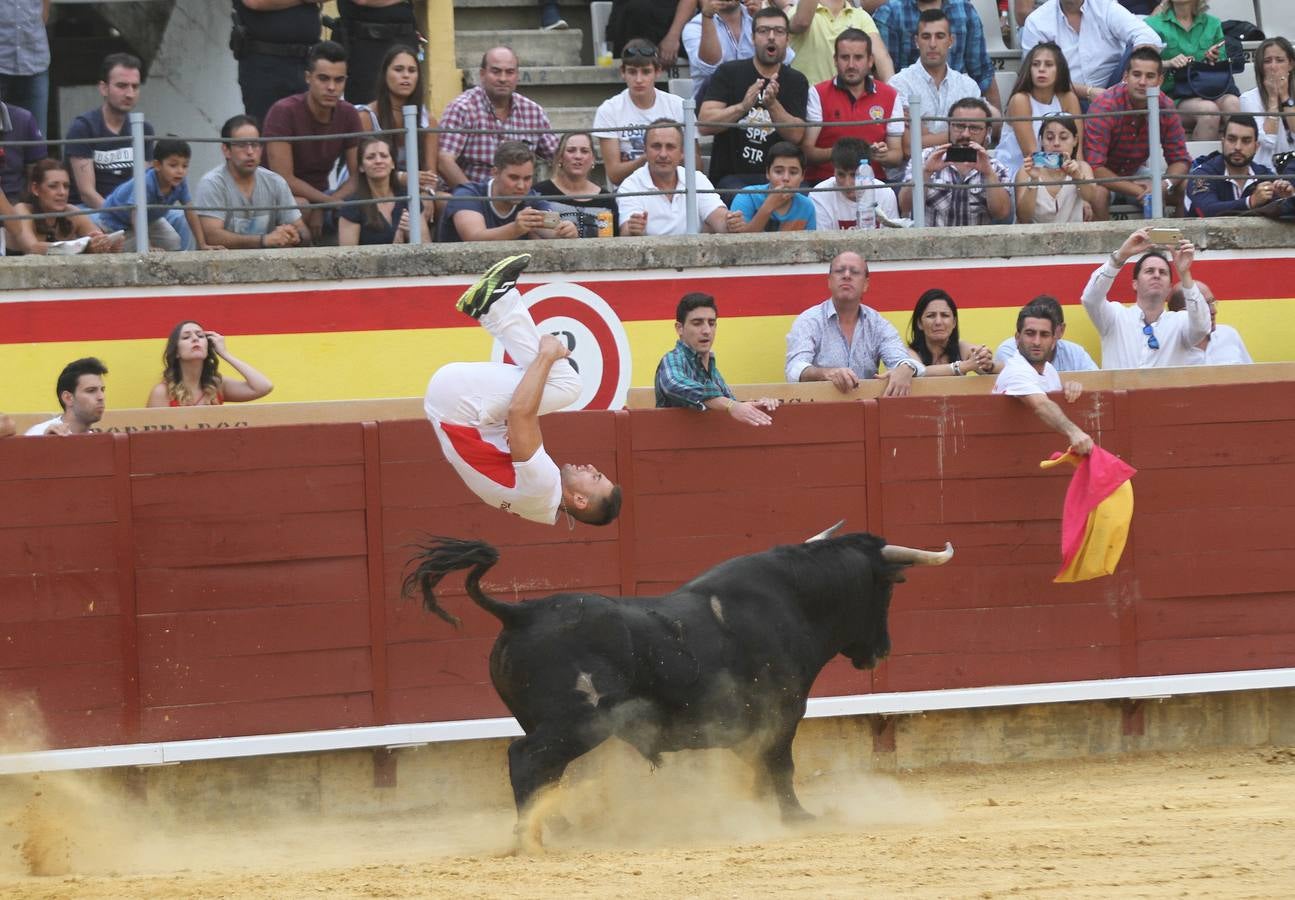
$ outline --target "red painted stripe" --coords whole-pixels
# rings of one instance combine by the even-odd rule
[[[342,288],[307,288],[300,291],[261,293],[245,289],[220,295],[138,296],[118,298],[0,303],[0,344],[143,339],[165,336],[180,318],[194,319],[228,334],[286,334],[471,327],[470,321],[454,309],[460,286],[395,287],[358,283]],[[581,282],[608,301],[624,322],[669,320],[679,297],[692,290],[714,294],[726,317],[794,315],[827,297],[826,271],[821,274],[699,276],[673,275],[651,280],[596,280]],[[1018,307],[1040,293],[1052,294],[1066,304],[1075,304],[1092,270],[1091,264],[1013,265],[1005,261],[1001,267],[966,268],[948,267],[876,272],[865,301],[883,312],[909,311],[921,292],[936,285],[949,290],[961,308]],[[1266,299],[1289,291],[1284,285],[1295,283],[1295,258],[1255,260],[1200,260],[1195,273],[1211,283],[1219,299]],[[1130,273],[1128,269],[1117,283],[1113,299],[1131,300]]]

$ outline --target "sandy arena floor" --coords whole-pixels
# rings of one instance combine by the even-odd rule
[[[612,786],[594,779],[576,785],[562,798],[574,828],[540,857],[507,857],[513,816],[504,810],[450,818],[430,814],[270,823],[259,825],[196,823],[151,812],[139,820],[72,785],[49,790],[63,795],[63,813],[33,820],[30,809],[0,809],[0,896],[7,898],[146,898],[447,897],[461,898],[801,897],[1231,897],[1274,898],[1295,896],[1295,748],[1255,749],[951,769],[890,776],[866,775],[849,781],[810,773],[800,795],[808,808],[825,815],[811,828],[792,832],[777,825],[771,810],[727,795],[711,772],[702,782],[671,783],[668,764],[644,790],[643,778]],[[69,874],[34,877],[29,866],[38,855]]]

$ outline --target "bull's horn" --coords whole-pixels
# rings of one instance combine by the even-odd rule
[[[846,519],[842,519],[835,524],[824,530],[806,539],[805,543],[821,540],[831,537],[837,530],[841,528]]]
[[[954,555],[954,550],[951,543],[946,542],[945,550],[941,551],[929,551],[888,544],[882,547],[881,551],[883,558],[890,562],[906,565],[942,565],[948,562]]]

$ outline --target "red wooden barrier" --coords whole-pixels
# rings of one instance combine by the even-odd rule
[[[47,746],[62,747],[505,715],[486,674],[497,622],[468,602],[457,578],[444,586],[445,603],[465,620],[459,632],[397,595],[410,543],[429,533],[488,539],[503,552],[486,585],[497,597],[518,598],[565,590],[657,594],[725,558],[802,538],[839,519],[902,544],[937,547],[952,539],[959,554],[948,568],[918,572],[898,590],[891,614],[893,655],[871,674],[834,660],[815,685],[818,696],[1287,666],[1295,665],[1295,401],[1287,385],[1236,385],[1092,394],[1075,411],[1103,445],[1137,465],[1135,522],[1122,566],[1113,577],[1079,585],[1054,585],[1065,475],[1036,468],[1062,442],[1013,401],[989,396],[789,405],[763,430],[681,410],[565,414],[545,424],[551,453],[559,460],[590,461],[621,481],[627,496],[622,520],[605,529],[537,526],[486,508],[461,485],[421,420],[0,441],[0,706],[33,691],[48,724]]]

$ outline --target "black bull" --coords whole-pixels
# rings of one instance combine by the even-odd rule
[[[504,625],[490,656],[492,684],[526,733],[509,747],[510,778],[519,815],[523,815],[539,790],[558,781],[569,764],[610,737],[621,737],[655,765],[663,752],[729,746],[748,760],[756,771],[758,792],[775,794],[784,821],[809,817],[794,792],[792,743],[815,677],[836,654],[844,654],[857,668],[870,668],[890,651],[887,616],[892,589],[909,564],[942,564],[953,554],[950,546],[940,553],[889,546],[880,537],[857,532],[727,560],[663,597],[620,597],[567,592],[513,604],[493,600],[481,588],[481,577],[498,561],[498,551],[484,542],[439,538],[422,547],[404,584],[406,594],[420,588],[426,609],[457,626],[460,620],[439,605],[433,589],[448,572],[470,568],[465,587],[472,600]]]

